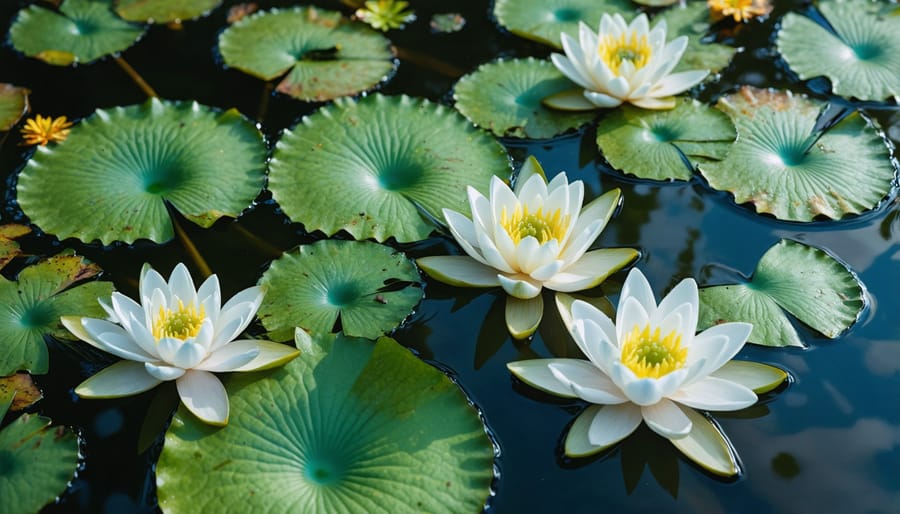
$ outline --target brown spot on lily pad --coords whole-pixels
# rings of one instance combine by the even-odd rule
[[[12,395],[13,399],[10,409],[12,411],[19,411],[33,404],[42,399],[42,393],[34,383],[30,374],[22,372],[10,376],[4,377],[0,377],[0,398],[8,398]]]

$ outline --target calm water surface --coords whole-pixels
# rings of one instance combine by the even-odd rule
[[[541,330],[531,342],[515,342],[506,335],[502,322],[502,295],[495,291],[459,290],[429,281],[424,302],[394,336],[424,358],[450,370],[484,414],[500,446],[500,478],[488,510],[500,513],[549,512],[779,512],[900,513],[900,207],[894,194],[873,212],[838,222],[788,223],[755,214],[697,178],[688,183],[661,184],[637,181],[608,168],[596,149],[592,130],[545,141],[504,141],[517,163],[534,153],[550,174],[563,170],[586,183],[589,199],[615,186],[623,190],[624,206],[599,239],[597,245],[641,248],[640,266],[659,295],[685,277],[696,277],[701,285],[727,283],[750,275],[762,254],[782,237],[823,248],[853,269],[867,286],[869,305],[858,323],[839,339],[828,340],[795,322],[807,349],[772,349],[748,345],[738,357],[770,363],[789,370],[795,381],[747,410],[716,416],[741,456],[743,475],[733,482],[714,479],[687,461],[665,441],[643,428],[616,448],[592,459],[563,459],[560,442],[568,426],[586,404],[547,396],[514,382],[504,366],[510,360],[577,354],[554,312],[548,312]],[[45,512],[155,512],[153,470],[160,445],[143,454],[136,454],[137,435],[152,393],[113,401],[78,401],[71,389],[101,365],[53,343],[50,376],[37,377],[46,397],[36,408],[57,422],[77,427],[83,437],[84,464],[68,492]],[[122,55],[166,98],[192,100],[223,108],[236,107],[252,119],[258,112],[263,83],[239,72],[221,69],[214,51],[215,36],[225,24],[222,7],[207,18],[186,24],[181,31],[153,26],[142,41]],[[419,20],[406,31],[389,33],[394,42],[466,72],[496,57],[547,56],[548,49],[500,31],[490,22],[488,1],[418,2]],[[33,112],[80,118],[99,108],[143,102],[144,96],[112,61],[74,68],[58,68],[20,57],[7,45],[0,49],[0,81],[30,88]],[[823,92],[827,82],[798,83],[776,63],[773,50],[766,48],[775,18],[794,4],[785,1],[767,23],[747,26],[733,43],[748,48],[700,97],[708,101],[742,83],[789,88],[799,92]],[[132,295],[141,263],[148,260],[164,272],[187,257],[179,244],[101,247],[37,235],[26,238],[24,249],[41,256],[70,247],[100,263],[120,290]],[[230,222],[223,221],[206,231],[188,226],[187,230],[222,281],[226,296],[256,282],[271,257]],[[236,223],[283,250],[317,239],[287,222],[264,192],[258,205]],[[405,60],[384,91],[446,100],[455,79],[432,71],[426,63]],[[24,221],[13,200],[14,175],[27,156],[10,136],[0,151],[0,168],[7,177],[2,222]],[[275,141],[279,132],[316,107],[276,95],[271,100],[261,129]],[[469,21],[463,31],[450,35],[430,35],[426,23],[432,12],[459,9]],[[401,247],[413,257],[456,251],[446,239],[434,239]],[[616,299],[625,273],[618,273],[596,290]],[[0,22],[6,28],[24,1],[0,5]],[[885,124],[892,116],[888,108],[874,115]],[[287,3],[259,2],[262,8]]]

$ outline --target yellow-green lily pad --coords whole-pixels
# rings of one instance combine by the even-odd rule
[[[718,106],[731,116],[739,136],[723,160],[698,163],[700,169],[712,188],[732,192],[737,203],[751,202],[758,212],[772,214],[779,219],[797,221],[810,221],[819,216],[835,219],[872,209],[889,194],[895,174],[890,158],[890,152],[881,135],[858,114],[853,114],[821,133],[813,131],[823,106],[821,102],[788,93],[767,91],[744,87],[739,92],[720,99]]]
[[[420,277],[413,263],[402,253],[386,246],[370,242],[325,240],[309,245],[303,245],[275,260],[259,281],[267,292],[258,314],[273,340],[283,341],[293,337],[295,326],[316,333],[331,333],[339,320],[343,332],[350,336],[376,338],[398,326],[412,311],[423,295]]]
[[[15,239],[31,232],[30,228],[26,226],[17,224],[8,224],[4,225],[0,225],[0,269],[4,268],[12,259],[22,254],[21,248]]]
[[[782,310],[782,308],[813,329],[829,338],[836,338],[856,321],[866,304],[863,287],[855,275],[842,264],[822,250],[792,241],[782,240],[767,251],[760,260],[751,279],[742,283],[701,288],[699,293],[700,305],[698,327],[702,329],[724,322],[742,321],[752,323],[754,327],[748,342],[769,346],[804,346],[798,334]]]
[[[129,21],[164,24],[173,22],[177,23],[202,17],[208,14],[222,3],[223,0],[115,0],[115,10],[120,17]]]
[[[683,35],[688,37],[688,44],[684,53],[672,73],[701,69],[709,70],[713,74],[727,66],[738,49],[718,43],[707,43],[702,41],[710,29],[709,10],[705,1],[690,2],[682,6],[674,6],[659,13],[653,20],[653,24],[665,19],[667,26],[666,37],[668,41]]]
[[[558,49],[562,48],[560,34],[564,32],[578,39],[578,22],[584,22],[596,32],[603,14],[621,14],[629,19],[635,11],[634,6],[627,0],[495,0],[493,12],[500,25],[516,35],[552,46]]]
[[[461,78],[454,87],[455,107],[473,123],[486,129],[498,136],[536,139],[549,138],[592,121],[594,117],[593,113],[576,112],[572,113],[546,108],[541,101],[548,96],[570,89],[573,84],[548,61],[528,58],[526,59],[500,60],[482,65],[475,71]]]
[[[690,180],[696,163],[723,159],[735,138],[735,128],[726,114],[690,98],[681,98],[674,109],[666,111],[653,111],[626,105],[610,113],[597,126],[597,143],[607,161],[615,168],[642,178],[657,180]]]
[[[34,382],[31,375],[25,372],[20,372],[4,377],[0,377],[0,399],[7,398],[13,398],[8,410],[13,412],[20,411],[32,405],[42,399],[43,395]],[[0,420],[2,420],[2,415],[0,415]]]
[[[218,47],[226,65],[267,81],[282,78],[275,90],[305,101],[324,101],[369,90],[391,76],[396,65],[393,49],[388,39],[362,23],[349,20],[337,12],[311,7],[296,7],[291,9],[276,9],[252,14],[233,24],[220,34]]]
[[[235,109],[222,112],[194,103],[163,102],[154,98],[141,105],[99,110],[73,127],[65,144],[38,148],[19,176],[17,190],[19,203],[32,222],[61,239],[75,237],[86,242],[98,240],[105,245],[117,240],[130,243],[142,238],[158,242],[170,240],[174,233],[166,202],[199,226],[207,227],[223,216],[237,216],[255,200],[265,183],[266,146],[258,129]]]
[[[34,4],[20,11],[9,30],[9,36],[14,48],[28,56],[37,58],[53,65],[66,66],[75,63],[89,63],[105,56],[123,51],[131,46],[143,35],[145,28],[122,20],[112,10],[112,0],[65,0],[59,7],[58,12]]]
[[[493,476],[493,447],[478,414],[457,386],[442,372],[423,362],[391,338],[382,338],[375,342],[328,334],[313,339],[298,329],[297,343],[302,355],[279,369],[267,372],[234,374],[226,384],[232,411],[227,429],[216,429],[199,421],[182,407],[172,421],[157,468],[158,502],[163,511],[172,514],[227,510],[236,506],[247,512],[343,513],[348,512],[480,512],[490,495]]]
[[[900,17],[886,15],[878,9],[880,3],[861,0],[834,0],[819,2],[818,9],[831,28],[826,27],[806,17],[796,13],[785,14],[777,39],[778,49],[793,71],[803,80],[825,75],[831,81],[832,91],[838,95],[878,101],[900,94]]]
[[[304,225],[308,231],[320,230],[329,236],[343,229],[357,239],[372,238],[380,242],[392,237],[400,243],[426,239],[435,228],[435,220],[443,220],[443,208],[469,213],[468,185],[486,195],[492,175],[508,178],[510,170],[506,151],[495,139],[473,127],[453,109],[424,100],[403,96],[391,97],[375,94],[358,100],[340,99],[304,118],[292,130],[286,130],[274,150],[270,164],[269,188],[287,216]]]
[[[0,131],[7,131],[15,125],[29,110],[28,96],[30,92],[28,89],[4,83],[0,85]]]

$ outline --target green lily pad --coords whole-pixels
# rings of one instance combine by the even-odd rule
[[[26,226],[17,224],[8,224],[4,225],[0,225],[0,269],[4,268],[12,259],[22,254],[21,248],[15,239],[31,232],[30,228]]]
[[[813,329],[829,338],[836,338],[856,321],[866,304],[862,285],[851,271],[822,250],[792,241],[782,240],[767,251],[760,260],[751,279],[747,283],[701,288],[699,294],[700,304],[698,325],[703,329],[723,322],[742,321],[754,324],[749,342],[769,346],[804,346],[799,336],[782,310],[782,308]]]
[[[831,81],[833,92],[838,95],[855,97],[864,100],[880,100],[900,94],[900,17],[883,15],[872,11],[873,2],[848,0],[824,2],[819,3],[818,9],[834,30],[834,33],[806,17],[795,13],[789,13],[784,16],[777,38],[778,49],[792,70],[803,80],[824,75]]]
[[[706,2],[691,2],[682,7],[676,6],[659,13],[653,20],[652,26],[662,20],[666,21],[667,28],[666,37],[668,42],[681,35],[688,36],[688,45],[678,64],[672,71],[674,73],[691,70],[704,69],[710,70],[711,75],[727,66],[738,49],[718,43],[705,43],[701,41],[709,31],[710,27],[709,9]]]
[[[353,95],[373,88],[392,74],[396,65],[393,49],[389,40],[364,24],[344,18],[340,13],[311,7],[298,7],[291,9],[276,9],[256,13],[240,20],[221,33],[218,46],[226,65],[267,81],[284,76],[276,90],[304,101],[324,101],[343,96]]]
[[[157,471],[159,504],[164,512],[175,514],[238,506],[247,512],[480,512],[489,496],[493,472],[493,448],[478,415],[457,386],[442,373],[414,356],[390,338],[380,338],[377,343],[328,334],[313,340],[298,330],[299,357],[273,372],[233,374],[226,385],[231,404],[231,417],[228,428],[219,430],[199,422],[182,407],[178,410],[168,431]]]
[[[564,32],[578,39],[578,23],[583,22],[596,31],[603,14],[621,14],[627,18],[631,18],[635,11],[633,5],[627,0],[495,0],[493,13],[499,23],[513,34],[561,49],[560,33]]]
[[[267,291],[258,315],[273,340],[283,341],[293,337],[295,326],[316,333],[330,333],[339,319],[343,332],[351,336],[375,338],[393,329],[405,319],[423,296],[420,277],[414,264],[400,252],[386,246],[370,242],[324,240],[313,244],[300,246],[295,251],[287,252],[273,262],[260,281]]]
[[[552,137],[568,130],[574,129],[593,120],[595,114],[579,112],[569,113],[545,107],[540,101],[550,95],[571,89],[572,83],[549,61],[528,58],[494,62],[480,66],[476,71],[461,78],[455,86],[454,93],[456,108],[471,121],[500,137],[513,137],[539,139]]]
[[[60,316],[77,316],[105,318],[106,314],[98,302],[98,298],[108,298],[112,293],[112,284],[108,282],[88,282],[75,287],[69,287],[78,282],[93,277],[101,271],[98,266],[88,263],[78,256],[61,254],[23,269],[15,282],[0,278],[0,376],[8,375],[18,370],[28,370],[34,374],[47,374],[49,362],[44,336],[48,335],[61,339],[72,339],[71,335],[59,322]]]
[[[29,110],[28,96],[30,91],[25,88],[3,83],[0,86],[0,131],[7,131],[19,121]]]
[[[105,244],[118,240],[130,243],[141,237],[161,243],[174,237],[172,223],[166,207],[167,202],[196,224],[207,228],[222,216],[236,216],[256,198],[264,186],[266,147],[259,129],[234,109],[222,112],[194,103],[171,103],[152,99],[144,104],[97,111],[74,127],[64,144],[38,148],[20,175],[18,182],[18,200],[24,212],[45,231],[61,238],[76,237],[86,242],[98,240]]]
[[[627,105],[610,113],[597,126],[597,143],[607,161],[614,167],[641,178],[657,180],[690,180],[696,161],[720,160],[724,157],[735,138],[735,129],[727,115],[695,100],[683,97],[673,110],[657,111],[642,109]]]
[[[129,21],[162,24],[173,22],[177,23],[202,17],[206,15],[221,4],[223,0],[193,0],[189,1],[179,0],[115,0],[115,10],[120,17]]]
[[[634,3],[651,7],[660,7],[669,6],[675,4],[679,2],[679,0],[633,0]]]
[[[492,174],[507,178],[510,170],[505,149],[490,136],[476,129],[452,109],[423,100],[402,96],[388,97],[375,93],[359,100],[339,99],[302,120],[293,130],[287,130],[277,144],[270,162],[269,188],[285,213],[293,220],[304,224],[308,231],[320,230],[329,236],[343,229],[358,239],[372,238],[381,242],[393,236],[399,243],[425,239],[435,228],[433,220],[443,220],[442,208],[469,213],[466,187],[471,186],[486,195]]]
[[[818,138],[813,129],[823,106],[821,102],[785,93],[760,91],[745,86],[741,91],[720,99],[719,106],[729,114],[737,129],[738,138],[723,161],[699,162],[699,169],[713,188],[733,192],[737,203],[752,202],[758,212],[771,214],[780,219],[796,221],[812,221],[817,215],[834,219],[872,209],[890,192],[895,173],[892,167],[888,148],[880,135],[858,114],[850,115]]]
[[[111,9],[111,0],[64,0],[57,12],[35,5],[21,10],[9,30],[9,37],[15,49],[30,57],[38,58],[52,65],[67,66],[74,63],[89,63],[107,55],[123,51],[136,42],[144,33],[145,28],[120,19]]]
[[[61,426],[50,427],[51,419],[33,414],[23,414],[0,431],[0,512],[12,514],[36,512],[63,492],[76,473],[78,457],[78,438],[72,431]],[[0,396],[0,421],[5,416],[13,398]]]

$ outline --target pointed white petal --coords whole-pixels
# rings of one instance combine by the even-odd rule
[[[107,321],[91,318],[73,318],[65,317],[61,320],[68,330],[81,339],[100,349],[124,359],[144,362],[154,360],[154,356],[148,353],[120,326]]]
[[[588,102],[593,105],[593,108],[612,108],[621,105],[623,102],[622,98],[617,96],[596,91],[584,90],[583,95]]]
[[[145,371],[154,378],[160,381],[167,381],[174,380],[182,376],[185,372],[185,370],[181,368],[173,366],[169,366],[162,364],[148,362],[144,363]]]
[[[417,259],[415,263],[430,276],[438,281],[452,285],[470,287],[494,287],[500,285],[497,270],[466,256],[430,256]]]
[[[608,248],[590,251],[586,253],[576,262],[566,267],[544,283],[544,286],[552,290],[563,292],[572,292],[591,288],[600,284],[610,275],[626,266],[638,257],[638,251],[628,248]]]
[[[187,268],[183,263],[179,263],[173,270],[169,280],[169,289],[173,299],[178,298],[183,302],[185,306],[192,305],[196,300],[196,290],[191,276]]]
[[[615,341],[608,338],[607,334],[597,323],[590,319],[575,319],[575,335],[574,339],[579,348],[586,357],[597,367],[606,374],[608,374],[610,364],[614,359],[618,357],[617,344]]]
[[[102,370],[83,382],[75,388],[75,393],[84,398],[114,398],[133,395],[146,391],[158,385],[160,381],[147,373],[143,363],[130,361],[120,361]]]
[[[585,90],[581,89],[570,89],[546,97],[541,100],[542,104],[550,108],[565,111],[589,111],[597,109],[598,104],[589,100],[585,95]],[[609,106],[611,107],[617,105],[617,104]]]
[[[507,275],[498,275],[497,277],[501,286],[507,294],[523,300],[533,298],[540,294],[542,287],[540,283],[536,283],[527,278],[523,275],[505,276]]]
[[[241,367],[249,363],[260,353],[260,349],[254,340],[243,340],[241,341],[233,341],[225,345],[213,353],[209,355],[194,368],[212,372],[229,372]]]
[[[723,379],[712,377],[708,377],[683,386],[670,396],[671,399],[692,408],[714,411],[730,411],[742,409],[754,404],[758,399],[756,394],[750,389],[738,383]]]
[[[140,320],[144,319],[145,315],[142,306],[130,298],[116,291],[112,293],[110,300],[112,310],[115,316],[114,322],[118,322],[127,330],[131,329],[131,321],[132,317]],[[101,302],[105,309],[108,308]]]
[[[201,285],[197,292],[197,297],[200,304],[203,308],[205,315],[214,321],[218,319],[221,307],[221,291],[218,279],[214,273],[208,277]]]
[[[258,352],[257,356],[247,363],[231,370],[236,372],[265,370],[280,366],[299,356],[300,353],[297,348],[285,344],[266,341],[255,340],[251,342],[257,346]],[[226,347],[236,344],[246,342],[245,339],[231,342]],[[205,369],[201,363],[200,369]]]
[[[155,291],[168,291],[168,285],[161,275],[150,267],[149,264],[145,264],[140,277],[139,286],[141,303],[146,306],[149,299],[153,297]]]
[[[555,362],[548,365],[551,372],[556,379],[568,385],[579,398],[594,404],[619,404],[628,401],[624,395],[612,381],[601,371],[588,361],[576,360],[571,360],[566,362]]]
[[[622,76],[620,76],[613,79],[606,84],[606,89],[609,95],[610,96],[616,98],[627,98],[631,90],[631,86],[626,78]]]
[[[738,474],[739,470],[733,451],[720,429],[703,416],[690,408],[682,408],[683,412],[690,420],[692,424],[691,432],[684,438],[670,440],[672,444],[691,460],[712,473],[722,476],[733,476]]]
[[[506,324],[511,335],[516,339],[525,339],[531,336],[537,329],[542,318],[543,310],[543,302],[541,294],[529,299],[520,299],[513,296],[507,296],[506,300],[505,315]]]
[[[688,363],[697,358],[706,358],[702,373],[696,378],[702,378],[718,369],[733,358],[743,347],[752,330],[752,324],[741,322],[732,322],[715,325],[695,336],[689,348]]]
[[[560,362],[584,362],[576,359],[533,359],[529,360],[517,361],[507,363],[508,370],[519,379],[530,386],[547,393],[566,398],[576,398],[577,396],[567,384],[559,381],[551,372],[549,366],[550,364]]]
[[[551,60],[555,67],[572,82],[583,88],[591,89],[595,86],[590,78],[582,70],[580,65],[576,65],[571,58],[554,52],[551,56]]]
[[[692,70],[678,73],[665,76],[659,81],[655,85],[651,90],[650,94],[655,97],[663,97],[678,94],[689,89],[702,81],[709,74],[708,70]]]
[[[621,190],[617,188],[611,190],[596,198],[582,208],[577,220],[570,231],[574,239],[569,241],[559,257],[567,262],[574,262],[587,250],[604,228],[618,205],[621,197]],[[599,226],[593,226],[599,221]]]
[[[453,237],[467,255],[479,262],[486,265],[486,261],[478,249],[478,238],[475,227],[472,221],[464,216],[454,211],[444,208],[443,213],[449,229]]]
[[[788,379],[788,373],[778,367],[756,362],[731,360],[717,370],[710,374],[710,376],[726,380],[740,384],[752,390],[758,394],[766,393],[776,388]]]
[[[648,281],[639,268],[633,268],[627,276],[620,294],[620,301],[619,303],[620,309],[623,305],[623,300],[629,297],[633,297],[643,308],[645,313],[652,314],[656,309],[656,303],[653,291]],[[621,318],[617,317],[616,324],[619,325]]]
[[[239,292],[229,299],[221,309],[220,318],[227,318],[232,315],[232,312],[238,312],[241,317],[247,317],[252,320],[264,297],[264,289],[260,286],[252,286]]]
[[[668,439],[679,439],[688,435],[691,429],[692,425],[690,420],[674,402],[664,398],[656,404],[642,407],[641,409],[644,420],[651,429],[658,434]]]
[[[697,285],[693,278],[685,278],[663,298],[658,307],[657,313],[651,320],[651,324],[655,323],[659,323],[672,312],[680,308],[682,304],[687,304],[691,306],[693,314],[693,318],[685,319],[685,331],[693,335],[696,331],[696,320],[699,309],[699,299]]]
[[[211,425],[222,426],[227,425],[229,409],[227,393],[219,379],[209,372],[197,370],[190,370],[176,381],[177,389],[183,404],[200,420]]]
[[[635,106],[645,109],[654,110],[668,110],[673,109],[676,105],[676,100],[674,97],[670,96],[659,98],[645,96],[641,98],[630,99],[629,102]]]
[[[588,433],[588,439],[594,446],[608,447],[620,441],[632,433],[638,426],[642,420],[641,409],[636,405],[629,403],[605,406],[597,412],[592,421]]]
[[[561,270],[565,262],[561,260],[554,260],[532,271],[529,275],[534,279],[543,282],[551,279]]]

